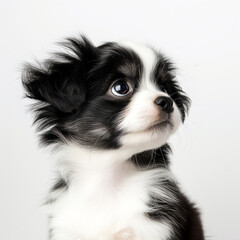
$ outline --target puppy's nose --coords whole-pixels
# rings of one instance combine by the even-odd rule
[[[160,107],[161,107],[162,110],[167,113],[172,113],[174,110],[173,105],[173,101],[170,97],[166,97],[160,96],[162,97],[157,97],[155,100],[155,104],[156,104]]]

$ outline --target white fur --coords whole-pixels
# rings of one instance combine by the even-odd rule
[[[168,238],[171,234],[170,224],[164,221],[160,222],[156,222],[146,217],[144,214],[150,210],[147,204],[150,199],[150,194],[156,195],[161,198],[166,198],[170,201],[175,201],[174,196],[160,185],[156,186],[156,181],[160,182],[168,179],[173,181],[173,177],[169,171],[163,168],[145,171],[141,171],[129,162],[125,161],[125,156],[130,155],[124,149],[120,149],[112,151],[99,151],[88,149],[79,148],[79,146],[70,145],[62,150],[61,154],[62,156],[59,162],[65,171],[63,174],[70,183],[68,191],[60,196],[56,202],[52,204],[49,210],[50,216],[54,216],[50,227],[54,228],[53,235],[53,240],[112,239],[120,231],[127,229],[131,229],[134,234],[134,239],[138,239],[145,240],[149,239],[156,240],[163,240]]]
[[[122,147],[115,150],[97,150],[93,148],[84,148],[80,146],[72,145],[65,146],[60,152],[61,156],[57,161],[59,170],[66,181],[70,183],[66,192],[62,193],[60,192],[52,193],[52,198],[57,195],[58,199],[49,205],[49,215],[53,217],[51,221],[51,225],[53,237],[52,240],[166,240],[171,236],[172,232],[170,225],[166,220],[156,221],[150,219],[146,217],[145,213],[149,211],[148,203],[152,194],[160,198],[166,198],[170,201],[176,201],[173,195],[166,189],[161,186],[161,182],[167,180],[174,181],[170,172],[164,168],[160,168],[143,171],[139,169],[128,160],[132,155],[148,149],[153,149],[165,144],[171,134],[176,130],[180,123],[180,113],[175,104],[172,116],[173,128],[168,127],[163,130],[155,131],[147,130],[152,123],[157,120],[157,115],[159,110],[154,101],[158,96],[166,96],[167,94],[157,89],[154,83],[150,78],[151,72],[155,65],[156,58],[154,52],[149,48],[126,43],[124,45],[132,48],[140,57],[144,66],[143,78],[141,80],[140,89],[134,95],[129,105],[122,114],[118,124],[119,128],[127,132],[120,140]],[[156,182],[160,183],[156,186]]]

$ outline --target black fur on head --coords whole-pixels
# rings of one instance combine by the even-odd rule
[[[116,126],[116,122],[121,112],[127,105],[130,101],[131,97],[120,99],[114,98],[108,94],[110,86],[118,79],[128,79],[134,87],[133,95],[138,86],[143,70],[142,63],[138,55],[132,50],[115,43],[106,43],[96,48],[85,36],[78,39],[74,38],[67,39],[63,46],[67,48],[66,52],[55,54],[53,58],[46,61],[40,66],[26,65],[25,69],[22,76],[23,85],[26,91],[26,96],[37,101],[33,109],[36,115],[34,123],[38,123],[38,130],[41,131],[41,143],[48,145],[54,143],[61,143],[70,141],[79,143],[83,145],[92,146],[100,148],[119,148],[119,137],[123,133]],[[183,120],[189,103],[189,99],[184,94],[174,79],[172,72],[172,66],[169,61],[159,54],[153,77],[157,80],[158,88],[164,88],[169,94],[175,102],[181,112]]]

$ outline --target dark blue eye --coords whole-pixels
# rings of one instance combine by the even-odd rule
[[[112,93],[113,94],[117,96],[123,96],[127,95],[130,91],[129,85],[128,85],[126,81],[122,80],[117,80],[119,81],[115,82],[111,89]]]

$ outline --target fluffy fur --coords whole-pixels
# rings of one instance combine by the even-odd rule
[[[57,147],[58,180],[51,189],[48,197],[47,204],[49,208],[49,239],[54,240],[204,240],[203,233],[198,211],[181,192],[169,169],[169,162],[168,155],[171,150],[167,142],[170,137],[184,120],[189,104],[189,100],[177,83],[174,74],[174,69],[170,61],[157,51],[149,47],[126,42],[117,43],[109,42],[97,47],[84,37],[77,39],[69,39],[63,43],[67,51],[56,54],[53,58],[46,61],[40,66],[27,65],[23,74],[23,84],[26,91],[26,96],[36,100],[33,109],[42,144]]]

